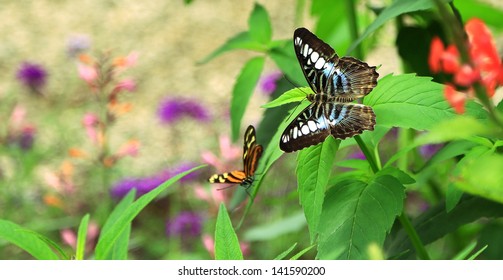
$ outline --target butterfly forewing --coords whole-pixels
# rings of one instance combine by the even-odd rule
[[[253,181],[253,176],[255,173],[258,163],[258,161],[262,155],[263,147],[256,143],[256,135],[254,127],[250,125],[247,129],[244,136],[243,153],[243,171],[235,171],[219,174],[214,174],[208,179],[210,183],[228,183],[239,184],[244,186],[249,187]]]
[[[371,67],[366,63],[351,57],[345,57],[339,58],[333,49],[305,28],[299,28],[294,33],[294,44],[295,52],[304,74],[310,86],[316,94],[325,94],[333,97],[334,101],[345,102],[349,102],[367,95],[377,83],[378,74],[375,70],[375,67]]]

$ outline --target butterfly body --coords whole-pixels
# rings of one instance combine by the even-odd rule
[[[211,183],[224,183],[239,184],[244,187],[248,188],[253,184],[254,178],[255,173],[258,163],[263,151],[263,146],[256,144],[256,137],[255,128],[250,125],[247,129],[245,133],[244,139],[243,154],[243,170],[239,170],[217,174],[212,175],[208,180]]]
[[[293,152],[322,142],[330,135],[338,139],[344,139],[361,133],[365,130],[373,130],[375,123],[375,115],[371,107],[360,104],[348,103],[366,95],[377,85],[378,73],[366,63],[351,57],[345,57],[339,58],[333,49],[305,28],[299,28],[294,33],[294,46],[297,57],[305,77],[314,93],[306,96],[311,103],[289,125],[282,134],[280,141],[280,148],[286,152]]]

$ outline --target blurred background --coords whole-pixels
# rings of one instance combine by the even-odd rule
[[[271,18],[273,39],[291,39],[294,29],[300,25],[310,28],[314,21],[308,8],[299,9],[297,1],[203,1],[118,0],[90,1],[41,0],[37,1],[0,1],[0,219],[9,220],[50,237],[62,245],[70,254],[75,246],[76,230],[83,215],[90,212],[89,253],[104,221],[118,200],[134,186],[140,195],[149,191],[175,174],[204,163],[209,166],[187,177],[145,209],[133,223],[129,259],[212,259],[214,225],[219,202],[229,202],[236,188],[221,190],[205,181],[212,173],[240,169],[242,165],[242,136],[234,144],[230,140],[230,121],[229,112],[232,88],[244,63],[257,54],[250,51],[228,52],[205,63],[199,63],[230,38],[248,29],[248,19],[256,2],[262,4]],[[272,259],[298,241],[301,249],[309,246],[309,237],[302,210],[298,203],[295,178],[295,155],[283,155],[268,175],[239,234],[245,259]],[[281,74],[272,61],[267,58],[265,68],[242,121],[242,133],[248,124],[259,125],[264,112],[260,106],[269,101],[271,92],[279,91]],[[365,59],[370,65],[381,65],[380,76],[400,72],[401,67],[394,43],[394,26],[386,25]],[[0,239],[0,259],[27,259],[32,258],[20,249]],[[362,158],[355,150],[345,149],[337,157]],[[244,205],[239,205],[230,216],[238,222]],[[296,86],[283,80],[285,90]],[[313,259],[316,252],[308,252],[304,258]],[[368,11],[367,23],[376,18]],[[422,208],[421,200],[411,207]]]

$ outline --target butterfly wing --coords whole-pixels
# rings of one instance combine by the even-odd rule
[[[231,171],[233,172],[228,172],[220,174],[215,174],[211,176],[208,180],[210,183],[224,183],[241,184],[246,178],[245,172],[243,171]]]
[[[293,152],[322,142],[330,135],[337,139],[344,139],[361,133],[365,130],[373,130],[375,123],[375,115],[371,107],[359,104],[348,104],[332,102],[317,102],[311,104],[296,117],[285,130],[280,141],[280,149],[286,152]]]
[[[243,159],[244,171],[236,171],[228,172],[220,174],[214,174],[208,179],[210,183],[222,183],[245,184],[250,183],[251,179],[255,172],[258,164],[258,161],[262,154],[263,148],[261,145],[257,145],[256,141],[256,137],[255,128],[250,125],[245,132],[244,136],[243,153]]]
[[[312,145],[315,145],[323,141],[327,136],[331,134],[330,126],[324,112],[325,108],[322,103],[312,103],[302,111],[287,127],[283,133],[280,140],[280,149],[286,152],[291,152],[299,150]]]
[[[377,85],[378,74],[375,69],[375,66],[371,67],[366,63],[351,57],[345,57],[339,58],[333,49],[308,30],[304,28],[299,28],[294,33],[294,46],[297,57],[305,77],[313,91],[318,94],[325,94],[333,96],[334,100],[340,102],[349,102],[366,95]]]
[[[258,165],[258,161],[261,156],[263,151],[263,147],[257,144],[256,139],[256,134],[255,129],[251,124],[247,129],[245,133],[244,142],[243,163],[244,167],[244,171],[247,177],[252,177],[254,174]]]

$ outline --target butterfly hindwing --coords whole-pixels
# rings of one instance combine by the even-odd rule
[[[285,130],[281,137],[280,146],[281,150],[288,152],[296,151],[322,142],[330,135],[337,139],[344,139],[361,133],[365,130],[373,130],[375,123],[375,115],[371,107],[359,104],[350,104],[331,102],[320,103],[311,103],[307,108],[302,111],[299,115]]]
[[[245,132],[244,138],[243,151],[243,171],[235,170],[237,171],[228,172],[220,174],[214,174],[207,180],[211,183],[226,183],[239,184],[245,187],[249,187],[253,181],[254,176],[258,163],[263,151],[263,146],[256,144],[256,137],[255,128],[250,125]]]

